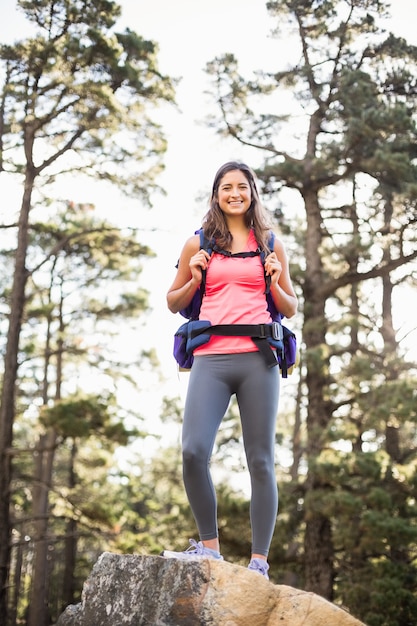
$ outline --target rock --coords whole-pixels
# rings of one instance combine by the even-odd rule
[[[83,588],[82,603],[67,607],[55,626],[365,626],[349,614],[319,596],[283,585],[274,585],[259,574],[242,567],[223,561],[206,560],[184,561],[153,556],[119,555],[105,552],[97,562]]]

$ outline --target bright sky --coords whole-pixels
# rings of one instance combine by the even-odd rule
[[[197,201],[196,195],[207,195],[215,172],[222,163],[232,158],[239,158],[256,165],[236,142],[220,140],[201,123],[212,103],[207,94],[208,84],[204,66],[217,55],[233,51],[245,75],[256,69],[276,69],[276,59],[285,54],[288,41],[277,42],[269,37],[274,21],[266,14],[266,0],[212,0],[205,2],[194,0],[121,0],[122,18],[119,30],[127,26],[142,36],[158,42],[160,48],[159,63],[162,72],[182,79],[177,91],[177,101],[181,112],[171,109],[158,114],[169,142],[165,173],[159,182],[167,191],[167,198],[157,198],[153,209],[145,214],[139,207],[134,207],[116,194],[100,198],[91,198],[91,187],[79,187],[77,196],[74,187],[68,188],[68,196],[77,201],[94,201],[99,210],[114,220],[115,214],[125,223],[147,227],[159,226],[166,234],[149,234],[149,243],[159,254],[159,260],[148,267],[144,275],[152,288],[152,305],[156,308],[150,319],[149,345],[155,345],[154,338],[159,337],[159,356],[168,368],[167,376],[178,390],[179,384],[171,351],[173,333],[183,318],[168,313],[165,304],[165,293],[174,276],[174,266],[183,242],[198,226],[207,206],[206,199]],[[386,28],[404,37],[411,43],[417,44],[414,15],[417,0],[392,0],[392,18]],[[0,0],[3,18],[0,22],[0,41],[5,43],[24,37],[24,20],[16,10],[16,0]],[[132,344],[132,337],[126,337],[127,345]]]

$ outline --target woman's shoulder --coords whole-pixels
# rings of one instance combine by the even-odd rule
[[[200,248],[200,238],[199,234],[195,234],[191,236],[185,241],[185,243],[183,249],[185,251],[191,254],[192,255],[196,253]]]
[[[275,235],[274,240],[273,250],[276,254],[278,258],[278,259],[282,261],[286,259],[287,257],[286,249],[283,241],[280,237]]]

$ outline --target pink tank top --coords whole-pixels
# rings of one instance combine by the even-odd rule
[[[271,317],[267,307],[265,293],[265,283],[264,272],[260,256],[242,258],[236,257],[227,257],[217,253],[213,253],[207,270],[206,281],[206,290],[203,299],[199,319],[211,321],[212,325],[219,324],[255,324],[271,322]],[[212,336],[208,342],[194,351],[194,355],[222,354],[252,352],[258,350],[250,337],[222,337]],[[247,251],[256,251],[258,247],[253,231],[250,231],[247,247]]]

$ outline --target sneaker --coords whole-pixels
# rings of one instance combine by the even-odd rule
[[[265,560],[258,558],[252,558],[248,566],[248,569],[259,573],[269,580],[268,572],[269,568],[269,564]]]
[[[223,560],[223,558],[218,551],[205,547],[201,541],[197,542],[193,539],[190,539],[189,541],[191,545],[188,549],[182,552],[177,552],[173,551],[165,550],[161,552],[161,556],[168,558],[175,558],[183,560],[213,559],[218,560]]]

